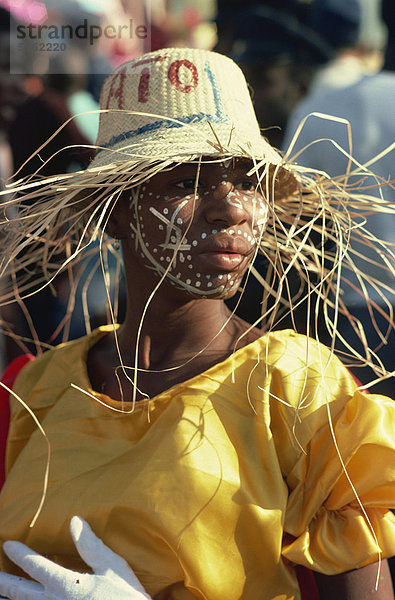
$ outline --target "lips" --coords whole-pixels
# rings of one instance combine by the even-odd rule
[[[200,258],[205,265],[209,267],[213,268],[218,271],[222,271],[227,272],[234,271],[238,269],[246,258],[245,255],[238,254],[232,253],[210,252],[211,253],[201,253]]]
[[[234,239],[227,236],[222,236],[212,239],[206,239],[204,244],[202,243],[199,254],[199,258],[209,267],[222,271],[233,271],[239,268],[253,252],[253,247],[242,238]]]
[[[200,253],[215,252],[223,252],[247,255],[253,252],[253,246],[242,237],[236,237],[228,235],[215,235],[207,238],[199,244]]]

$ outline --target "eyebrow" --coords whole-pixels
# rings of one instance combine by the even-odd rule
[[[242,171],[247,173],[253,169],[254,169],[254,163],[253,161],[247,158],[243,157],[239,159],[237,159],[237,160],[234,167],[235,170]],[[257,172],[254,170],[254,172],[249,176],[253,176],[257,177]]]
[[[245,157],[235,158],[235,164],[236,166],[240,166],[248,168],[252,168],[254,165],[253,161],[252,160]]]

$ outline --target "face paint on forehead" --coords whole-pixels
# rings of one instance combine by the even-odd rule
[[[230,159],[223,160],[220,164],[222,171],[221,175],[224,180],[228,179],[229,177],[229,171],[233,168],[234,164],[234,159],[232,158],[228,158]]]

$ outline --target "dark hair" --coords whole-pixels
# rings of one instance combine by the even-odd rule
[[[257,6],[241,11],[237,17],[237,24],[234,30],[234,45],[230,56],[238,63],[250,64],[257,63],[262,61],[276,63],[278,58],[284,59],[286,57],[293,63],[303,62],[315,64],[321,64],[327,62],[332,56],[332,51],[327,42],[293,13],[268,6]]]
[[[314,0],[311,7],[311,16],[310,23],[312,28],[330,44],[332,48],[337,49],[344,47],[351,47],[355,46],[358,40],[360,28],[362,10],[359,0]]]

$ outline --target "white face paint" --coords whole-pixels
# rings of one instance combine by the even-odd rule
[[[213,162],[201,166],[198,185],[196,185],[196,165],[188,163],[158,174],[138,190],[132,190],[130,203],[131,215],[130,227],[135,249],[145,265],[160,277],[166,274],[166,278],[170,283],[196,297],[227,297],[233,294],[239,286],[242,277],[255,253],[257,240],[261,236],[267,221],[268,208],[265,200],[255,187],[256,177],[245,175],[252,166],[244,161],[240,165],[231,158],[226,164]]]

